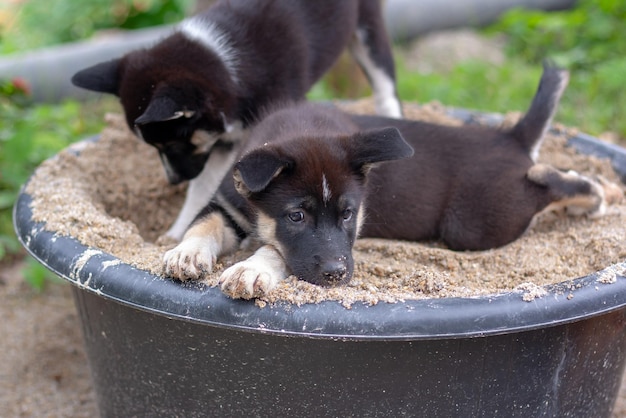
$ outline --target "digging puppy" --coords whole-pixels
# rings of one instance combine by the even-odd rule
[[[169,180],[172,184],[191,179],[183,209],[166,235],[178,240],[232,167],[245,134],[245,128],[257,120],[259,110],[277,102],[303,99],[306,92],[331,66],[348,46],[370,81],[380,115],[401,117],[400,104],[395,91],[395,70],[389,42],[381,15],[379,0],[300,0],[278,1],[256,0],[223,0],[217,2],[205,12],[182,22],[171,35],[150,48],[131,52],[122,57],[87,68],[75,74],[71,80],[77,86],[95,91],[114,94],[120,97],[128,125],[149,144],[157,148]]]
[[[347,282],[353,273],[351,250],[356,236],[389,238],[416,241],[440,239],[453,250],[482,250],[505,245],[522,235],[539,212],[564,206],[573,214],[602,215],[606,205],[604,184],[571,172],[562,172],[550,166],[535,162],[540,145],[568,79],[567,72],[548,66],[544,71],[537,93],[526,115],[512,129],[502,130],[477,125],[457,127],[371,116],[349,116],[320,105],[303,104],[277,111],[262,121],[252,133],[248,151],[235,166],[234,182],[226,182],[205,216],[200,217],[187,233],[182,243],[187,252],[174,249],[165,256],[167,273],[181,278],[192,277],[202,269],[210,270],[213,260],[224,251],[233,249],[237,241],[237,231],[253,234],[264,245],[251,257],[228,268],[220,278],[222,289],[232,297],[250,298],[262,295],[290,274],[313,283],[327,285]],[[405,138],[415,151],[414,157],[387,164],[375,165],[380,161],[407,157],[411,152],[400,136]]]

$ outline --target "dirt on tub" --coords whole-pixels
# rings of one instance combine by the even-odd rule
[[[447,297],[468,297],[517,290],[524,301],[543,296],[543,285],[568,281],[613,266],[603,273],[603,277],[626,273],[626,202],[622,199],[609,207],[602,218],[570,217],[562,213],[542,214],[532,228],[516,241],[502,248],[477,252],[452,252],[436,242],[417,243],[374,239],[359,239],[354,247],[355,269],[354,277],[348,285],[334,288],[322,288],[291,277],[257,303],[260,307],[280,300],[298,304],[335,300],[348,307],[357,300],[372,304],[417,299]],[[36,170],[26,189],[32,198],[33,220],[45,223],[45,228],[58,234],[74,237],[84,244],[114,255],[124,262],[158,275],[162,274],[161,255],[175,244],[161,237],[175,219],[183,203],[185,186],[169,186],[156,151],[129,132],[121,115],[106,115],[107,126],[97,141],[79,143],[45,162]],[[539,160],[562,169],[572,169],[589,176],[600,175],[618,184],[623,194],[625,189],[608,161],[580,154],[565,145],[567,138],[575,130],[556,125],[557,133],[549,133],[542,147]],[[463,123],[447,115],[444,107],[436,103],[419,106],[408,102],[405,106],[405,118],[459,125]],[[250,250],[242,250],[219,259],[215,271],[203,278],[203,283],[215,287],[221,271],[249,255]],[[371,100],[338,104],[349,112],[373,113]],[[520,113],[507,114],[503,124],[515,123]]]

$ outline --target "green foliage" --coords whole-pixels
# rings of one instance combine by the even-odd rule
[[[27,0],[15,3],[12,9],[5,5],[4,13],[11,17],[3,23],[0,19],[0,53],[10,53],[33,48],[73,41],[89,37],[97,30],[109,28],[118,28],[133,29],[177,22],[183,18],[191,5],[192,0],[92,0],[81,2],[70,0]]]
[[[546,12],[517,9],[508,12],[488,30],[492,33],[506,33],[508,40],[507,49],[510,56],[515,56],[532,63],[539,63],[548,56],[563,65],[576,71],[593,69],[597,65],[626,56],[626,40],[623,36],[624,25],[626,21],[626,2],[619,0],[580,0],[575,9],[556,12]]]
[[[55,105],[31,103],[27,84],[17,78],[16,80],[0,80],[0,177],[0,261],[17,252],[21,249],[12,229],[12,208],[20,188],[38,164],[71,143],[102,130],[104,111],[114,103],[106,98],[100,103],[81,103],[71,100]],[[133,29],[171,23],[181,20],[193,4],[193,0],[94,0],[78,3],[73,0],[25,1],[0,3],[0,55],[87,38],[99,29],[114,28]],[[27,281],[36,289],[42,289],[46,280],[53,276],[30,258],[24,273]]]
[[[45,267],[32,257],[28,257],[24,266],[21,271],[22,274],[25,280],[31,287],[41,293],[45,288],[46,284],[50,282],[60,281],[60,278]]]
[[[541,70],[540,68],[527,66],[524,71],[518,71],[520,64],[514,65],[494,66],[485,62],[475,61],[467,61],[459,64],[446,74],[437,73],[423,74],[406,71],[402,61],[398,61],[398,89],[403,100],[421,102],[438,101],[448,106],[460,107],[477,110],[494,112],[515,111],[525,111],[536,89]]]
[[[545,12],[516,9],[505,14],[500,21],[489,28],[486,33],[504,33],[507,38],[507,51],[510,58],[521,60],[532,65],[537,65],[546,58],[550,58],[571,71],[571,81],[562,103],[559,120],[579,127],[592,133],[598,133],[608,129],[616,131],[622,138],[626,137],[626,120],[619,114],[626,104],[626,89],[624,89],[624,74],[626,74],[626,38],[622,35],[626,19],[626,2],[619,0],[580,0],[575,9],[557,12]]]
[[[433,101],[439,101],[445,105],[492,112],[500,112],[512,110],[525,111],[536,89],[541,72],[541,66],[530,66],[518,61],[513,61],[507,65],[496,66],[480,61],[468,61],[460,63],[448,73],[432,73],[424,74],[407,69],[402,59],[402,53],[396,53],[397,73],[397,86],[400,98],[404,101],[423,103]],[[349,97],[343,90],[331,87],[324,79],[313,87],[307,97],[311,100],[327,100]]]
[[[46,104],[33,104],[29,102],[24,84],[18,80],[10,82],[0,82],[0,146],[0,260],[7,255],[17,252],[20,247],[12,229],[12,208],[20,188],[26,181],[37,165],[71,143],[100,131],[103,126],[103,112],[106,107],[104,103],[98,103],[98,112],[92,112],[94,105],[70,100],[56,105]]]

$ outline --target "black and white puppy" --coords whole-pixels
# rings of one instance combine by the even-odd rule
[[[191,180],[183,208],[167,235],[179,240],[192,220],[215,192],[224,176],[232,167],[245,134],[244,129],[257,121],[260,110],[274,103],[302,99],[311,86],[330,68],[345,48],[349,48],[370,81],[379,114],[400,118],[401,110],[395,87],[395,69],[389,40],[384,27],[379,0],[219,0],[205,12],[182,22],[171,35],[150,48],[131,52],[122,57],[81,70],[71,80],[77,86],[96,91],[114,94],[120,97],[128,125],[148,143],[157,148],[171,184]]]
[[[602,215],[606,205],[604,182],[535,162],[543,136],[548,128],[568,79],[568,72],[547,65],[534,99],[526,115],[512,128],[505,130],[476,125],[458,127],[372,116],[350,116],[319,104],[301,104],[280,110],[265,118],[251,133],[246,152],[234,168],[234,181],[225,181],[213,202],[188,230],[182,243],[165,255],[165,273],[182,279],[199,277],[202,270],[210,271],[217,256],[234,248],[240,236],[251,233],[263,244],[255,254],[225,270],[220,279],[223,291],[236,299],[261,296],[290,274],[315,284],[328,285],[348,282],[353,274],[352,247],[357,236],[417,241],[440,239],[452,250],[483,250],[504,245],[521,236],[539,212],[565,206],[571,214]],[[376,163],[410,156],[414,149],[414,156],[387,165]]]

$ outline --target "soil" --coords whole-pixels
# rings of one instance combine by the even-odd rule
[[[66,283],[51,283],[41,294],[26,283],[21,274],[22,263],[0,266],[0,323],[0,350],[2,360],[0,364],[0,417],[6,418],[21,417],[59,417],[90,418],[98,416],[97,407],[81,333],[81,328],[70,292],[70,285]]]

